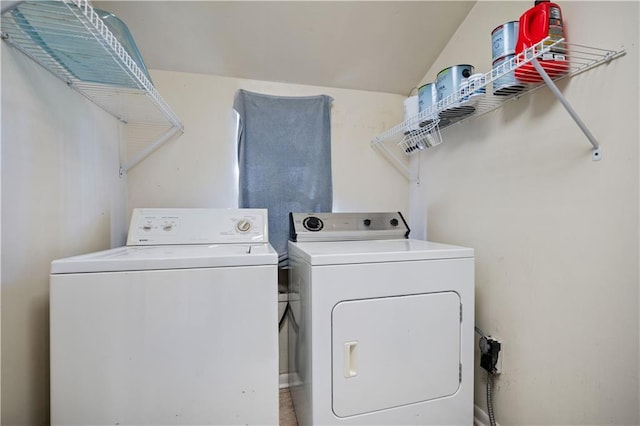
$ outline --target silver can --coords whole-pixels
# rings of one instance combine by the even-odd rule
[[[491,34],[492,40],[492,62],[506,56],[515,54],[515,48],[518,36],[519,28],[519,21],[510,21],[499,26],[494,29]]]
[[[525,86],[521,82],[516,79],[514,71],[511,71],[493,80],[493,94],[500,96],[508,96],[519,92],[523,90]],[[501,74],[502,65],[505,65],[504,69],[508,69],[507,64],[516,56],[512,54],[511,55],[507,55],[494,61],[492,71],[496,77]]]
[[[474,72],[473,65],[463,64],[449,67],[444,69],[437,74],[436,82],[437,102],[445,101],[443,105],[444,109],[440,114],[440,118],[448,119],[465,116],[474,112],[475,108],[470,105],[464,105],[461,89],[465,83]]]

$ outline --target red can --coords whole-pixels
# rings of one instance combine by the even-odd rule
[[[547,0],[537,0],[534,7],[528,10],[520,17],[518,38],[515,50],[517,56],[526,49],[549,37],[548,44],[552,44],[564,37],[562,13],[558,5]],[[566,73],[568,69],[568,65],[564,43],[558,43],[548,52],[537,58],[539,62],[551,78],[557,77]],[[515,69],[515,77],[520,81],[533,83],[542,81],[541,77],[530,62]]]

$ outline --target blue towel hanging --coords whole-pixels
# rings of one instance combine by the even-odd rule
[[[234,107],[240,117],[238,148],[239,176],[239,208],[268,208],[270,242],[279,254],[281,266],[287,266],[287,244],[289,233],[289,212],[331,212],[332,206],[331,144],[330,111],[333,99],[325,95],[302,97],[285,97],[259,94],[240,89],[235,94]]]

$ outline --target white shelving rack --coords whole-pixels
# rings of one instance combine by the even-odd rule
[[[449,127],[483,115],[503,106],[507,103],[546,86],[562,104],[583,132],[593,147],[592,160],[597,161],[602,157],[599,144],[567,100],[556,86],[555,81],[576,75],[623,55],[625,49],[609,50],[569,43],[562,39],[555,41],[547,38],[494,68],[484,75],[484,79],[474,80],[435,104],[388,130],[376,136],[371,142],[371,146],[386,157],[407,179],[412,179],[407,158],[413,155],[443,142],[441,131]],[[492,86],[495,81],[517,70],[526,71],[524,79],[536,79],[541,81],[530,83],[519,83],[523,88],[505,96],[492,95]],[[557,69],[547,64],[561,64]],[[483,91],[487,92],[476,96],[468,96]],[[544,65],[539,64],[542,59]]]
[[[125,124],[126,151],[120,169],[121,176],[145,158],[154,150],[175,136],[184,132],[183,124],[121,44],[111,32],[90,5],[88,0],[33,0],[14,3],[9,10],[3,10],[1,22],[1,36],[4,41],[16,48],[104,110]],[[92,64],[89,72],[95,74],[97,81],[109,81],[109,83],[81,80],[56,56],[56,50],[72,57],[80,64]],[[48,48],[43,39],[55,42],[55,50]],[[28,27],[20,16],[29,16]]]

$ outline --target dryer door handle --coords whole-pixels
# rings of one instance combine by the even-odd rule
[[[349,378],[357,376],[358,346],[357,347],[358,341],[353,341],[351,342],[346,342],[344,345],[344,377]]]

